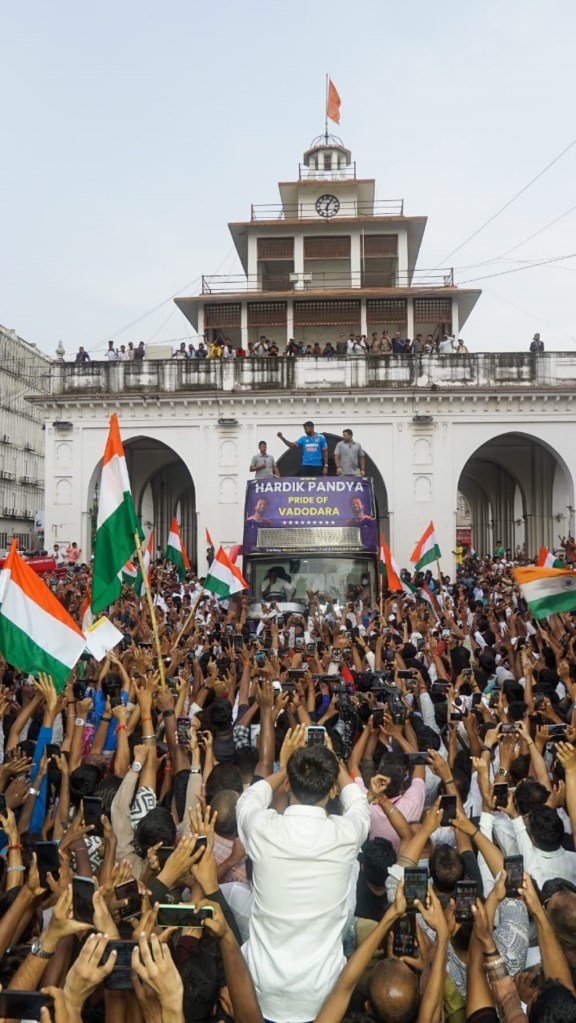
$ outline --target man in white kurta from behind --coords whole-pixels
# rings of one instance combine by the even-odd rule
[[[253,905],[248,942],[242,948],[254,981],[265,1020],[275,1023],[306,1023],[312,1021],[343,967],[342,935],[347,919],[347,900],[353,868],[360,848],[370,832],[369,802],[331,750],[322,745],[303,746],[307,729],[300,725],[283,745],[279,771],[247,789],[237,803],[238,834],[253,864]],[[282,815],[270,807],[276,793],[290,793],[290,804]],[[343,815],[327,815],[326,804],[339,793],[342,804]]]

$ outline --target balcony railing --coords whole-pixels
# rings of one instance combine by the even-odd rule
[[[331,220],[340,220],[347,217],[377,217],[402,216],[404,211],[404,199],[389,199],[387,200],[342,200],[337,214]],[[314,218],[320,220],[315,203],[311,202],[293,204],[251,205],[251,221],[305,219]]]
[[[353,161],[350,165],[334,169],[330,167],[320,169],[299,163],[299,180],[305,180],[332,181],[356,179],[356,161]]]
[[[121,400],[145,402],[161,395],[195,395],[212,392],[231,392],[235,394],[272,391],[314,393],[320,390],[360,390],[368,388],[383,392],[430,393],[507,392],[525,392],[528,403],[536,388],[565,395],[572,402],[576,385],[576,353],[564,352],[537,354],[526,352],[489,352],[463,355],[389,355],[377,357],[270,357],[185,360],[146,360],[136,363],[125,362],[53,363],[50,381],[50,394],[72,400],[114,394]],[[29,399],[42,405],[51,400],[44,394]]]
[[[291,272],[260,275],[208,275],[202,277],[202,294],[236,293],[255,291],[276,292],[332,289],[343,290],[356,288],[375,289],[405,288],[439,288],[454,286],[454,268],[432,269],[416,269],[413,274],[403,273],[386,274],[367,269],[358,272],[346,271],[317,271],[298,273]]]

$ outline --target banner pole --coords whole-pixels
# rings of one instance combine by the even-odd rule
[[[161,686],[165,687],[166,683],[164,669],[164,665],[153,599],[152,597],[148,575],[146,571],[140,539],[138,531],[134,534],[138,559],[150,613],[159,673]]]
[[[204,594],[201,589],[190,610],[178,635],[174,646],[177,648],[181,639],[189,624]]]

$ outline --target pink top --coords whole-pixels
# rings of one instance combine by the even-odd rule
[[[391,799],[392,804],[400,811],[409,823],[419,822],[424,808],[425,796],[425,784],[424,780],[417,778],[412,780],[410,787],[400,796]],[[400,839],[381,807],[377,804],[370,804],[371,823],[369,839],[379,837],[388,839],[398,852]],[[355,782],[363,793],[368,793],[361,776],[356,776]]]

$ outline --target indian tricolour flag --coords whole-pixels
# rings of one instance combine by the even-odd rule
[[[135,534],[144,537],[134,509],[129,478],[119,428],[117,415],[113,413],[110,419],[110,429],[103,460],[100,487],[92,582],[91,610],[95,615],[119,598],[122,589],[121,570],[131,558],[136,546]]]
[[[537,562],[537,567],[554,568],[565,568],[566,566],[564,562],[558,559],[545,547],[540,547]]]
[[[401,591],[409,594],[413,593],[412,589],[401,579],[400,570],[394,558],[390,549],[385,542],[383,536],[380,537],[380,571],[384,586],[384,579],[386,579],[385,588],[392,592]]]
[[[37,574],[22,560],[17,551],[17,541],[14,540],[0,576],[0,652],[7,662],[24,672],[36,675],[42,671],[52,676],[56,690],[61,691],[85,647],[86,642],[82,632],[56,597]]]
[[[531,566],[514,569],[513,574],[522,594],[535,618],[540,619],[556,613],[576,610],[576,573],[569,569],[557,569]]]
[[[185,549],[182,540],[176,518],[173,518],[170,529],[167,546],[165,554],[165,559],[176,566],[180,582],[185,578],[186,572],[190,570],[190,563]]]
[[[440,549],[436,538],[433,521],[431,522],[413,551],[410,559],[415,565],[415,571],[418,572],[433,562],[439,559],[441,555]]]
[[[139,572],[137,567],[132,561],[128,561],[122,568],[119,573],[120,581],[129,587],[136,588]]]
[[[216,553],[204,582],[204,589],[214,593],[222,600],[249,587],[238,567],[232,562],[221,545]]]

